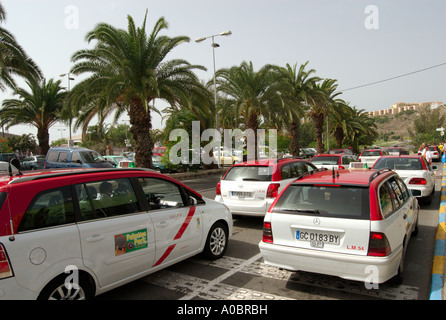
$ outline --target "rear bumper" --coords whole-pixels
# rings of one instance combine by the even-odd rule
[[[259,247],[264,259],[265,264],[281,268],[292,271],[304,271],[335,276],[345,279],[365,282],[373,284],[386,282],[397,274],[402,254],[401,248],[393,251],[389,256],[381,257],[361,256],[348,254],[324,252],[322,251],[288,247],[260,242]]]
[[[224,203],[233,215],[259,216],[264,216],[271,205],[275,199],[269,199],[269,198],[262,202],[253,203],[249,203],[249,201],[245,201],[244,203],[240,204],[235,204],[227,201],[223,201],[223,198],[220,196],[218,194],[214,200],[219,202]]]

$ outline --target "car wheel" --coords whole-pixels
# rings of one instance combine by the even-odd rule
[[[82,278],[80,278],[78,286],[66,286],[65,282],[66,276],[62,275],[49,283],[39,295],[38,300],[87,300],[93,297],[92,291],[92,287],[89,282]]]
[[[227,248],[228,242],[228,232],[227,228],[225,224],[221,222],[216,222],[211,228],[209,232],[203,253],[206,258],[213,260],[221,258],[225,253]]]

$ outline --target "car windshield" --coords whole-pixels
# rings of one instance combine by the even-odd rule
[[[416,158],[380,158],[376,163],[373,168],[374,169],[379,169],[388,168],[394,170],[423,170],[422,165],[420,159]]]
[[[292,214],[302,214],[306,215],[311,214],[321,216],[344,218],[366,219],[370,217],[369,212],[369,201],[368,188],[364,188],[353,186],[333,186],[297,185],[290,185],[278,200],[273,212]]]
[[[376,151],[364,151],[361,156],[381,156],[381,152],[378,150]]]
[[[231,181],[272,181],[272,166],[233,166],[225,176],[224,180]]]
[[[94,151],[82,151],[84,152],[80,152],[80,154],[82,158],[84,163],[93,163],[106,162],[106,161],[98,152]]]
[[[320,157],[313,157],[311,160],[312,163],[315,164],[335,165],[337,165],[339,164],[339,157],[333,156],[324,156]]]

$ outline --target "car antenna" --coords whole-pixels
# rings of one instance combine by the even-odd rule
[[[334,181],[335,178],[335,170],[333,166],[332,171],[332,177]]]

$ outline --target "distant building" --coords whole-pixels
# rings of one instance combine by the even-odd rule
[[[428,108],[435,109],[439,107],[444,106],[444,102],[435,101],[437,102],[410,103],[404,103],[402,102],[393,104],[390,108],[386,109],[379,110],[367,112],[368,116],[372,117],[384,115],[392,115],[411,110],[416,111],[420,110],[424,108]]]

